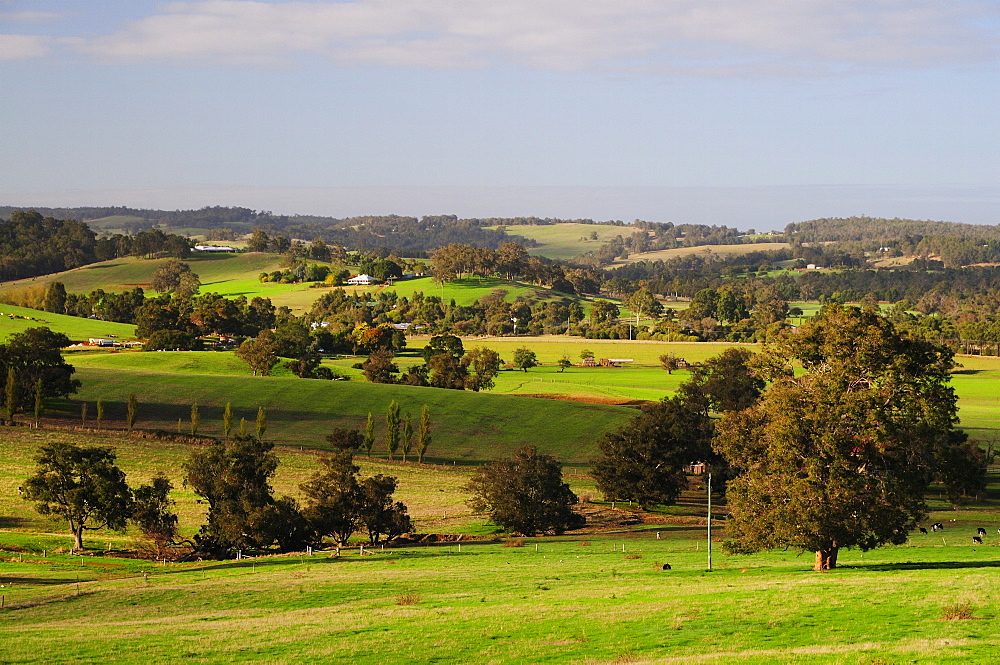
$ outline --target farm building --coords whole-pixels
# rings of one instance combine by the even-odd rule
[[[365,274],[360,274],[356,276],[348,279],[347,282],[350,285],[370,285],[379,283],[379,281],[369,275]]]
[[[233,253],[238,252],[237,248],[225,246],[203,245],[195,245],[194,248],[196,251],[203,252],[228,253]]]

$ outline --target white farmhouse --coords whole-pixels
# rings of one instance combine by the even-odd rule
[[[350,285],[370,285],[379,283],[379,281],[369,275],[365,274],[360,274],[356,276],[348,279],[347,282]]]

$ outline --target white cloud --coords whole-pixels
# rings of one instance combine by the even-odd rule
[[[50,50],[50,38],[42,36],[28,35],[4,34],[0,36],[0,61],[28,59],[42,57],[48,54]]]
[[[130,23],[116,33],[86,38],[78,48],[104,61],[246,64],[290,61],[301,55],[319,55],[344,63],[445,68],[467,68],[511,62],[542,69],[571,70],[641,71],[704,74],[838,71],[888,67],[916,67],[996,63],[1000,49],[1000,7],[990,0],[755,0],[517,0],[355,0],[343,2],[251,2],[232,0],[167,3],[159,13]]]

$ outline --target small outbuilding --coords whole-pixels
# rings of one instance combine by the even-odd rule
[[[237,248],[226,246],[204,245],[195,245],[194,247],[195,251],[213,253],[232,253],[239,252]]]

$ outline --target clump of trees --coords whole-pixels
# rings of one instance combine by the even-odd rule
[[[183,298],[197,294],[201,284],[198,275],[192,271],[188,264],[175,259],[169,259],[162,264],[151,274],[150,281],[151,288],[160,293],[173,293]]]
[[[91,263],[97,260],[95,252],[96,234],[84,224],[73,220],[62,220],[44,216],[36,211],[15,210],[8,221],[0,220],[0,281],[7,281],[59,272]]]
[[[12,334],[6,344],[0,344],[0,379],[5,380],[4,404],[7,421],[12,422],[17,412],[38,407],[38,400],[46,398],[65,397],[76,392],[81,383],[72,377],[76,369],[64,361],[61,350],[72,343],[63,333],[54,333],[50,329],[38,327]]]
[[[208,521],[194,538],[198,553],[216,556],[233,556],[239,551],[298,550],[310,544],[319,545],[326,536],[343,545],[356,531],[364,530],[373,544],[394,538],[413,529],[406,506],[392,498],[396,488],[396,479],[382,474],[362,479],[358,477],[359,468],[353,463],[353,450],[346,447],[321,460],[321,469],[300,487],[308,502],[302,508],[292,497],[275,498],[270,481],[279,463],[271,444],[249,434],[233,436],[230,441],[213,444],[209,449],[194,454],[185,466],[187,484],[209,504]]]
[[[461,338],[453,335],[439,335],[433,337],[423,349],[424,365],[411,365],[403,375],[395,376],[401,372],[393,360],[394,356],[390,349],[380,349],[373,352],[359,366],[364,372],[366,379],[374,383],[397,383],[406,385],[425,386],[480,392],[494,388],[494,380],[504,363],[496,351],[485,348],[474,348],[466,351]]]
[[[774,547],[793,547],[816,552],[815,569],[834,569],[840,548],[855,547],[864,551],[886,544],[901,544],[928,512],[924,497],[931,482],[943,482],[952,500],[984,490],[990,455],[956,429],[956,397],[948,384],[954,358],[949,348],[905,333],[875,310],[831,305],[793,334],[783,335],[761,355],[742,348],[730,349],[691,371],[691,379],[680,386],[677,395],[647,407],[630,423],[601,439],[591,474],[608,500],[634,500],[644,507],[673,502],[685,487],[688,465],[702,461],[724,484],[729,512],[727,549],[733,552],[754,552]],[[798,377],[792,370],[793,363],[806,368]]]
[[[236,434],[229,441],[210,444],[208,448],[194,453],[184,467],[187,485],[208,503],[207,520],[194,539],[196,549],[203,554],[223,557],[235,555],[239,551],[257,551],[276,549],[285,551],[304,548],[309,541],[308,525],[302,516],[296,501],[290,497],[274,498],[271,479],[279,463],[272,444],[250,435]]]
[[[302,514],[309,524],[315,540],[331,537],[337,545],[346,545],[353,533],[364,529],[371,544],[393,539],[412,530],[412,523],[404,503],[392,499],[397,485],[396,478],[380,474],[364,479],[358,478],[359,468],[354,463],[351,450],[341,450],[321,460],[321,469],[307,482],[299,486],[308,500]]]
[[[517,450],[512,457],[496,460],[479,468],[466,488],[473,495],[468,504],[476,511],[489,513],[494,523],[508,530],[527,535],[542,533],[560,534],[583,526],[586,520],[571,509],[579,500],[563,480],[561,467],[552,456],[539,453],[535,446],[526,446]]]
[[[616,431],[607,434],[599,442],[600,456],[593,460],[591,473],[599,489],[608,501],[633,500],[646,509],[658,504],[672,504],[687,486],[687,472],[691,463],[704,459],[709,454],[713,429],[711,419],[704,412],[681,397],[673,397],[643,408],[642,413]]]

